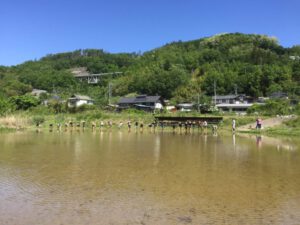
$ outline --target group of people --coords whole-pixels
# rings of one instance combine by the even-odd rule
[[[164,122],[160,122],[156,121],[146,125],[151,131],[155,131],[158,127],[163,131],[167,125],[172,128],[174,133],[178,127],[181,133],[183,129],[187,133],[194,131],[195,127],[202,131],[206,131],[208,127],[207,121],[194,121]],[[101,130],[106,129],[110,129],[114,127],[112,126],[117,126],[118,129],[121,129],[125,125],[127,125],[128,132],[129,130],[130,132],[133,127],[137,133],[137,131],[143,132],[144,128],[144,121],[133,121],[129,120],[126,122],[120,121],[116,123],[110,120],[108,121],[100,121],[99,123],[93,122],[91,123],[91,127],[93,131],[97,129],[97,126]],[[77,122],[70,121],[63,124],[59,123],[55,124],[58,131],[60,131],[64,126],[65,132],[69,129],[72,130],[77,129],[75,130],[85,129],[87,124],[85,121]],[[54,123],[48,124],[51,132],[56,127]],[[213,132],[216,132],[218,128],[216,124],[211,126]],[[36,124],[37,128],[39,128],[40,124]]]
[[[260,129],[258,130],[262,129],[262,119],[261,118],[257,118],[256,121],[256,125],[255,129]],[[232,119],[232,131],[235,132],[236,130],[236,120],[234,119]]]
[[[201,129],[201,131],[206,130],[207,130],[208,126],[208,125],[207,121],[188,121],[182,122],[178,121],[180,122],[163,123],[165,122],[154,122],[147,125],[151,130],[155,131],[157,127],[160,127],[162,130],[166,127],[164,126],[168,126],[172,127],[173,131],[175,132],[178,126],[180,132],[184,129],[186,133],[190,132],[196,128]],[[124,126],[125,123],[123,121],[119,121],[119,123],[115,123],[115,124],[110,120],[106,122],[100,120],[99,126],[100,130],[104,129],[105,128],[111,129],[114,125],[117,125],[117,128],[120,129]],[[144,122],[142,121],[137,121],[131,122],[129,119],[126,124],[129,132],[130,131],[131,131],[133,125],[135,129],[135,131],[141,131],[141,133],[144,129]],[[64,123],[64,127],[66,131],[69,127],[72,131],[73,128],[81,129],[79,128],[85,129],[86,125],[86,122],[84,121],[79,122],[75,123],[73,121],[69,121],[69,122]],[[256,129],[262,129],[262,119],[257,117],[256,122]],[[236,120],[232,118],[232,132],[236,132]],[[92,122],[91,124],[92,130],[94,130],[98,127],[96,122]],[[216,132],[218,128],[216,124],[211,126],[213,132]],[[57,130],[61,130],[62,126],[62,124],[58,123],[57,125],[56,123]],[[50,131],[52,131],[55,125],[51,123],[49,126],[50,127]],[[40,124],[36,124],[37,128],[39,128]]]

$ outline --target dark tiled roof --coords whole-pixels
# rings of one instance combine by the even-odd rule
[[[284,92],[278,91],[279,92],[275,92],[271,93],[269,97],[271,98],[275,98],[288,97],[288,94]]]
[[[218,100],[229,99],[235,99],[241,97],[246,97],[243,95],[225,95],[223,96],[216,96],[217,101]],[[214,99],[214,95],[212,98]]]
[[[119,104],[133,104],[146,103],[150,103],[160,101],[158,100],[162,97],[158,96],[153,96],[139,95],[141,96],[131,97],[124,97],[119,100]]]

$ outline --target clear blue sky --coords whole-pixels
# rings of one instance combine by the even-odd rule
[[[37,59],[49,53],[55,53],[87,48],[101,48],[109,52],[131,52],[146,51],[160,46],[172,41],[183,40],[190,40],[226,32],[236,32],[265,34],[277,37],[283,46],[290,46],[300,44],[300,0],[105,0],[1,0],[0,5],[0,65],[13,65],[21,63],[27,60]]]

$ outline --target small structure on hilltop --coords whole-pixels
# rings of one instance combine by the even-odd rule
[[[79,68],[75,68],[71,69],[71,72],[75,78],[82,82],[86,82],[89,84],[96,84],[100,82],[101,77],[109,75],[119,75],[123,73],[121,72],[116,72],[106,73],[92,74],[88,72],[86,67],[77,67]]]
[[[124,97],[119,100],[118,105],[118,109],[121,110],[131,108],[141,109],[147,111],[162,110],[165,104],[164,101],[161,96],[153,96],[141,95],[137,95],[139,96],[131,97]]]
[[[92,105],[94,104],[94,100],[89,97],[89,96],[80,95],[74,94],[76,95],[72,95],[68,100],[68,107],[72,108],[73,107],[78,107],[84,105]]]

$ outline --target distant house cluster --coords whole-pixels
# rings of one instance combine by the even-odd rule
[[[224,95],[212,96],[212,101],[220,111],[228,111],[237,112],[241,113],[247,111],[247,109],[251,107],[254,103],[259,104],[264,104],[266,100],[271,99],[288,99],[288,94],[280,91],[278,92],[274,92],[269,95],[269,97],[259,97],[259,98],[255,100],[251,97],[244,94]]]
[[[271,99],[287,99],[288,97],[287,93],[279,91],[271,94],[267,97],[260,97],[256,99],[253,98],[244,94],[238,94],[220,95],[212,96],[211,105],[207,104],[201,104],[199,101],[198,104],[191,102],[183,102],[176,105],[170,105],[168,100],[163,99],[161,96],[157,95],[152,96],[144,95],[140,95],[128,97],[121,97],[116,105],[109,105],[118,110],[119,111],[127,109],[137,109],[152,112],[159,110],[160,111],[165,110],[170,111],[174,111],[189,112],[197,109],[202,112],[211,112],[216,110],[226,112],[232,112],[243,113],[254,104],[264,104],[266,100]],[[49,95],[47,91],[38,89],[33,89],[31,93],[34,96],[39,97],[43,94],[48,94],[48,99],[43,101],[43,105],[47,105],[49,101],[53,100],[58,101],[62,103],[66,103],[69,108],[79,107],[83,105],[93,105],[94,101],[91,97],[79,94],[75,94],[66,100],[62,100],[58,95]]]

